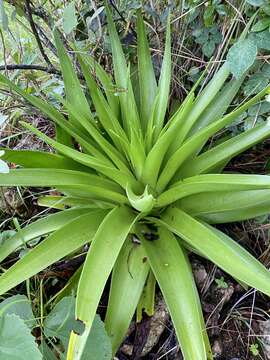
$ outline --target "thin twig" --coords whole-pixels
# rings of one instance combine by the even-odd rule
[[[1,65],[0,67],[0,71],[7,70],[37,70],[53,74],[61,75],[60,71],[54,68],[40,65],[36,65],[20,64],[9,64],[7,65]]]
[[[110,3],[111,5],[117,13],[122,21],[126,24],[127,24],[127,22],[125,18],[118,9],[116,5],[113,0],[110,0]],[[129,28],[135,38],[137,38],[137,34],[135,30],[133,28],[131,24],[129,27]]]
[[[30,25],[33,33],[37,42],[40,52],[43,57],[45,61],[48,65],[49,67],[54,68],[54,67],[48,57],[44,50],[42,43],[39,36],[38,32],[36,28],[35,22],[34,22],[31,9],[30,2],[31,1],[27,0],[25,1],[25,5],[29,22]]]
[[[3,34],[2,29],[0,29],[0,33],[2,44],[3,49],[3,53],[4,65],[5,63],[4,68],[5,72],[7,72],[7,68],[6,53],[6,48]]]

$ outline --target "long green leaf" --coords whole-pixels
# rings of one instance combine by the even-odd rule
[[[110,108],[104,96],[98,86],[96,82],[91,74],[87,65],[79,55],[78,57],[79,61],[91,96],[93,102],[98,116],[98,118],[104,129],[108,134],[114,142],[117,147],[121,150],[121,143],[118,137],[122,137],[125,141],[127,138],[126,134],[119,123],[119,119],[115,117]]]
[[[140,245],[132,243],[131,239],[127,239],[119,255],[113,270],[111,284],[108,306],[105,321],[105,327],[108,334],[111,337],[113,353],[116,353],[123,339],[126,334],[131,321],[134,314],[147,277],[149,270],[149,265],[144,248]]]
[[[118,118],[120,114],[120,110],[119,99],[116,95],[115,97],[116,89],[110,76],[96,60],[94,57],[83,54],[80,54],[80,56],[86,64],[90,66],[93,72],[99,80],[106,95],[107,100],[110,106],[113,111],[115,117]]]
[[[157,200],[156,206],[162,207],[174,202],[179,199],[191,195],[198,193],[208,192],[227,191],[231,191],[270,189],[270,176],[264,175],[229,174],[207,174],[205,175],[201,175],[190,177],[178,182],[168,190],[161,194]]]
[[[252,190],[250,191],[241,191],[237,192],[233,191],[219,192],[219,191],[210,193],[208,192],[189,196],[182,199],[177,202],[177,206],[186,212],[209,223],[225,223],[245,220],[270,213],[270,190]]]
[[[176,139],[176,143],[172,146],[175,148],[179,148],[185,140],[188,134],[194,125],[199,119],[203,112],[208,106],[215,97],[225,82],[228,77],[230,73],[229,69],[227,64],[224,64],[207,85],[203,91],[198,96],[194,104],[194,106],[189,116],[188,121],[185,122],[179,134]]]
[[[157,191],[159,192],[163,191],[166,186],[170,181],[174,175],[184,162],[194,155],[209,138],[224,127],[228,125],[251,106],[255,104],[269,91],[269,86],[251,99],[232,112],[226,115],[221,119],[208,126],[197,133],[185,142],[171,157],[166,164],[159,178],[157,185]]]
[[[225,271],[234,277],[270,296],[270,274],[268,270],[247,251],[229,237],[218,230],[213,228],[209,225],[206,226],[181,210],[176,208],[169,208],[162,218],[167,227],[173,232],[185,240],[190,245],[199,251],[204,256],[209,259]]]
[[[76,311],[76,318],[83,322],[85,328],[82,335],[78,335],[73,332],[71,336],[67,358],[67,360],[76,360],[81,358],[87,338],[91,328],[98,304],[107,280],[117,259],[120,251],[136,219],[136,215],[126,207],[117,207],[109,213],[101,224],[94,238],[86,259],[80,280],[77,294]]]
[[[4,150],[4,154],[1,157],[2,160],[5,160],[27,168],[43,168],[66,169],[84,171],[90,172],[91,170],[89,168],[82,165],[72,160],[61,155],[45,152],[29,150],[14,150],[5,148],[0,150]]]
[[[233,100],[239,89],[244,80],[245,76],[244,76],[238,80],[232,79],[229,83],[225,85],[217,95],[207,107],[196,122],[192,129],[188,135],[191,136],[197,132],[201,129],[216,121],[223,116],[226,111]]]
[[[154,114],[154,129],[153,127],[154,133],[154,142],[156,141],[161,131],[163,126],[168,105],[169,95],[170,91],[171,73],[171,42],[170,19],[170,14],[167,20],[165,49],[160,75],[158,86],[158,100],[155,105]]]
[[[138,65],[138,70],[140,90],[140,107],[142,126],[145,132],[147,128],[147,124],[149,120],[149,109],[153,108],[154,101],[157,91],[157,85],[154,71],[151,56],[148,42],[147,38],[143,19],[140,10],[137,13],[137,43]]]
[[[115,207],[112,204],[101,201],[92,200],[92,201],[88,198],[84,198],[67,196],[63,196],[45,195],[47,196],[39,197],[38,200],[38,205],[41,206],[57,209],[63,210],[67,207],[73,207],[97,209],[101,208],[105,209]]]
[[[0,295],[8,291],[25,280],[29,278],[45,268],[76,250],[88,242],[91,241],[98,227],[107,212],[103,210],[98,210],[78,217],[71,221],[55,232],[38,245],[0,276]]]
[[[91,209],[84,208],[86,209],[71,209],[59,212],[55,214],[48,215],[45,217],[38,220],[23,228],[7,240],[1,243],[0,262],[4,261],[3,260],[20,246],[21,246],[29,241],[59,229],[63,226],[67,224],[76,218],[82,215],[91,211]]]
[[[155,311],[155,305],[156,283],[156,279],[152,271],[153,270],[150,270],[143,290],[137,308],[136,314],[136,318],[137,322],[141,322],[143,317],[143,312],[147,314],[149,316],[153,316]]]
[[[121,188],[116,184],[111,181],[101,177],[94,175],[71,170],[54,169],[54,171],[50,171],[50,169],[17,169],[13,170],[10,170],[9,174],[0,174],[0,186],[29,186],[40,187],[38,186],[52,187],[74,189],[80,190],[88,195],[95,197],[116,201],[121,203],[126,201],[126,199],[122,192]]]
[[[127,106],[127,97],[133,97],[134,103],[135,101],[133,91],[129,93],[127,87],[128,83],[127,79],[128,71],[124,53],[122,48],[120,40],[117,33],[115,25],[112,18],[111,12],[110,12],[107,0],[105,2],[105,6],[108,24],[108,28],[110,37],[110,41],[112,50],[113,61],[114,73],[115,80],[118,90],[118,94],[120,102],[123,124],[123,126],[127,134],[130,135],[130,124],[128,120],[129,114]]]
[[[203,153],[197,157],[193,160],[189,161],[185,164],[181,170],[181,176],[185,177],[187,176],[191,176],[195,174],[199,174],[206,173],[211,171],[217,167],[227,162],[232,158],[265,139],[270,136],[270,122],[269,119],[266,123],[256,126],[256,127],[246,131],[245,132],[222,143]]]
[[[91,135],[92,139],[97,143],[104,152],[113,162],[119,169],[124,171],[129,172],[129,170],[126,164],[126,161],[123,155],[104,137],[96,127],[85,118],[81,115],[78,115],[74,110],[71,105],[63,101],[64,106],[66,107],[73,116],[75,118],[79,117],[82,124],[85,128],[87,132]]]
[[[203,332],[206,331],[202,326],[201,311],[199,307],[198,294],[188,259],[185,253],[171,232],[164,228],[159,228],[159,239],[155,241],[149,241],[141,237],[143,245],[147,253],[152,270],[159,284],[172,318],[178,339],[180,343],[182,352],[186,360],[205,360],[208,358],[204,342]]]
[[[66,141],[67,139],[65,135],[68,134],[74,136],[74,134],[78,135],[82,135],[79,129],[75,129],[72,125],[67,122],[64,116],[55,108],[52,105],[38,97],[30,95],[25,91],[19,88],[18,86],[1,74],[0,75],[0,82],[8,86],[12,90],[19,94],[31,104],[37,108],[45,114],[61,128],[63,137]],[[66,144],[70,146],[70,141]]]
[[[90,121],[94,121],[86,98],[79,80],[77,76],[71,61],[61,41],[59,31],[56,29],[54,32],[54,39],[57,50],[63,77],[66,97],[68,101],[76,111],[77,113],[81,114]],[[83,128],[80,123],[71,115],[69,117],[71,122],[73,123],[81,129]]]
[[[190,111],[194,98],[193,92],[186,100],[181,107],[169,122],[170,125],[167,130],[162,133],[148,154],[145,162],[142,180],[145,184],[148,184],[154,188],[155,187],[158,175],[161,165],[166,153],[179,129],[182,125],[182,122],[185,121],[187,116]]]
[[[138,187],[138,183],[134,179],[134,178],[125,173],[121,172],[120,170],[116,169],[112,163],[108,166],[108,162],[104,162],[101,160],[87,154],[82,153],[65,145],[61,144],[50,138],[29,124],[23,123],[24,127],[28,128],[30,130],[57,150],[64,155],[82,164],[98,171],[105,175],[109,178],[113,180],[125,189],[127,183],[132,183],[136,189]]]

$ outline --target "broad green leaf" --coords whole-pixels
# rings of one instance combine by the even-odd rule
[[[104,191],[108,189],[114,191],[121,191],[120,187],[116,184],[111,181],[93,174],[71,170],[59,169],[55,169],[52,171],[49,169],[33,169],[18,169],[10,170],[10,174],[0,174],[0,186],[44,186],[48,187],[53,186],[86,185],[90,187],[100,187],[104,189]]]
[[[252,26],[251,31],[254,32],[259,32],[265,30],[267,28],[269,28],[270,24],[270,18],[268,17],[266,18],[264,18],[260,20],[255,24]]]
[[[148,241],[141,237],[142,244],[146,251],[153,272],[158,282],[170,312],[172,319],[184,358],[188,360],[205,360],[209,358],[205,348],[203,332],[207,331],[202,327],[201,310],[199,306],[198,295],[191,268],[187,256],[171,232],[164,228],[159,228],[159,238],[154,241]]]
[[[209,225],[205,225],[179,209],[175,208],[169,208],[163,216],[163,221],[170,230],[183,239],[192,247],[199,251],[202,255],[210,260],[222,269],[234,277],[270,296],[270,274],[268,270],[247,251],[225,234],[214,228]]]
[[[264,175],[229,174],[206,174],[204,175],[199,175],[187,178],[176,183],[168,190],[161,194],[157,200],[156,206],[161,207],[165,206],[187,196],[200,193],[206,192],[229,191],[257,190],[270,189],[270,176]]]
[[[89,168],[85,167],[74,161],[70,159],[60,155],[46,152],[27,150],[20,150],[4,149],[4,153],[1,158],[9,162],[14,163],[23,167],[32,168],[44,168],[65,169],[86,171],[89,172]]]
[[[68,296],[61,299],[47,316],[44,322],[44,333],[47,338],[58,338],[62,343],[66,351],[68,342],[71,331],[77,329],[77,323],[75,317],[75,296]],[[100,319],[100,318],[97,314],[93,322],[93,326],[88,337],[85,350],[82,356],[81,360],[111,360],[112,353],[110,340],[105,330],[104,325]]]
[[[27,326],[31,329],[36,325],[36,321],[34,317],[31,305],[31,303],[28,298],[24,295],[15,295],[10,297],[9,297],[0,303],[0,318],[5,316],[8,314],[14,314],[24,321]]]
[[[1,25],[4,30],[8,30],[9,21],[5,8],[4,4],[4,0],[0,0],[0,13]]]
[[[70,34],[76,27],[78,22],[77,19],[75,6],[73,1],[64,8],[63,13],[63,20],[62,18],[64,32],[67,34]]]
[[[30,330],[24,322],[20,317],[14,314],[7,314],[7,315],[0,317],[0,359],[7,360],[21,360],[26,357],[29,360],[42,360],[42,356],[38,349],[35,339],[31,333]]]
[[[81,360],[112,360],[112,348],[110,339],[106,332],[104,325],[99,316],[100,315],[96,315],[93,321],[93,323],[86,345],[84,352],[83,352]]]
[[[253,40],[249,39],[240,40],[231,47],[228,53],[226,62],[228,65],[229,69],[236,79],[240,79],[245,72],[252,66],[256,59],[257,53],[257,48],[256,44]]]
[[[107,203],[103,201],[90,199],[88,198],[79,198],[68,196],[52,196],[49,195],[38,198],[38,205],[41,206],[57,209],[61,210],[65,210],[68,207],[76,207],[83,208],[96,209],[100,208],[107,209],[111,208],[115,205],[110,204],[112,203]]]
[[[29,241],[59,229],[63,226],[67,224],[71,221],[78,217],[91,211],[91,209],[71,209],[52,214],[38,220],[23,228],[13,236],[1,242],[0,261],[1,262],[9,255],[19,247],[23,245]]]
[[[140,297],[149,271],[149,265],[146,259],[146,254],[144,248],[140,245],[133,243],[131,239],[127,239],[119,255],[113,270],[111,284],[109,299],[105,321],[105,327],[111,339],[113,352],[115,354],[124,338],[136,309]],[[126,300],[128,296],[129,301]]]
[[[75,360],[80,359],[85,347],[86,341],[91,328],[98,304],[108,278],[116,261],[124,242],[136,220],[136,215],[125,207],[117,207],[110,212],[105,218],[101,224],[93,240],[85,262],[80,280],[77,294],[76,311],[76,318],[84,323],[85,329],[82,335],[78,335],[73,332],[71,336],[70,341],[67,359]]]
[[[147,128],[147,124],[149,120],[149,109],[152,108],[157,91],[157,85],[154,71],[145,28],[143,19],[141,13],[141,11],[137,11],[137,37],[138,35],[137,43],[138,65],[138,70],[140,90],[140,107],[142,126],[145,132]]]
[[[0,276],[0,294],[5,293],[25,280],[36,274],[50,265],[78,249],[86,243],[91,241],[98,227],[106,213],[104,210],[99,210],[78,217],[50,235]]]
[[[239,154],[258,143],[269,137],[270,133],[270,121],[268,120],[267,122],[257,126],[222,143],[203,153],[194,159],[186,163],[181,170],[182,177],[188,177],[194,175],[206,173],[212,171],[219,166],[225,164],[229,161],[235,156]]]
[[[245,0],[248,4],[258,7],[265,4],[265,0]]]
[[[256,33],[251,33],[249,36],[256,44],[259,49],[268,50],[270,50],[270,33],[268,29],[264,30],[264,31]]]
[[[210,193],[208,192],[189,196],[178,201],[177,206],[186,212],[209,223],[225,223],[245,220],[270,213],[270,190],[252,190],[250,191],[241,191],[237,192],[233,191],[219,192],[219,191]]]
[[[43,324],[44,328],[44,335],[48,338],[52,338],[56,337],[61,341],[65,349],[67,349],[69,338],[71,331],[75,328],[76,324],[75,315],[75,296],[68,296],[59,301],[52,310],[46,317]]]

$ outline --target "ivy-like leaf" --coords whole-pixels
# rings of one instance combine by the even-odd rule
[[[24,321],[27,326],[31,329],[35,326],[36,322],[32,310],[31,303],[28,298],[24,295],[15,295],[6,299],[0,303],[0,317],[4,317],[8,314],[13,314],[18,316]]]
[[[44,322],[44,333],[46,337],[55,337],[62,341],[61,342],[67,350],[68,341],[71,331],[78,328],[78,324],[75,318],[75,297],[71,296],[67,296],[60,301],[46,318]],[[81,360],[110,360],[112,356],[111,342],[105,330],[104,325],[97,314],[93,322],[93,325],[89,334]]]
[[[68,34],[72,32],[77,25],[78,22],[77,21],[76,11],[75,7],[74,2],[72,2],[66,7],[65,8],[63,12],[63,28],[65,33]]]
[[[257,33],[254,33],[250,34],[249,39],[253,40],[259,49],[270,50],[270,33],[268,29],[265,30]]]
[[[257,47],[255,42],[251,39],[244,39],[246,40],[241,40],[236,43],[232,47],[229,51],[227,57],[227,61],[229,68],[231,72],[236,78],[236,79],[240,79],[243,74],[252,66],[256,58],[257,54]]]
[[[265,0],[246,0],[247,3],[254,6],[258,7],[263,5],[267,3],[266,2]]]
[[[20,360],[24,359],[31,360],[42,360],[42,356],[38,348],[34,338],[31,334],[30,330],[24,322],[20,317],[14,314],[8,314],[0,318],[0,359],[11,360]]]

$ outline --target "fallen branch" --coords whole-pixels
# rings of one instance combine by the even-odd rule
[[[36,65],[20,64],[11,64],[7,65],[1,65],[0,67],[0,71],[11,70],[37,70],[53,74],[61,75],[60,71],[57,70],[57,69],[40,65]]]

